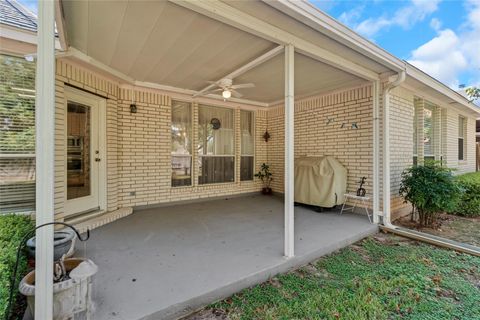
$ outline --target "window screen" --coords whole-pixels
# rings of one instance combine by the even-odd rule
[[[434,156],[434,137],[433,112],[433,108],[431,107],[425,107],[424,110],[424,131],[423,129],[424,135],[424,155],[427,156]]]
[[[461,117],[459,117],[458,124],[458,160],[464,160],[465,157],[464,153],[465,145],[465,118]]]
[[[230,182],[234,181],[235,168],[234,143],[234,119],[233,110],[225,108],[199,105],[198,128],[198,146],[199,164],[200,168],[199,173],[199,184],[204,184]]]
[[[171,130],[171,170],[172,174],[171,179],[171,184],[173,187],[182,186],[192,186],[192,115],[191,104],[177,101],[172,101]]]
[[[241,138],[241,158],[240,175],[241,181],[253,180],[254,170],[254,154],[255,150],[254,135],[254,113],[251,111],[246,111],[242,110],[240,113],[241,119],[240,118]]]
[[[29,62],[22,58],[0,55],[0,213],[34,210],[35,204],[35,62]]]

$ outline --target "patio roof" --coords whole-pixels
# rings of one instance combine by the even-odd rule
[[[160,88],[176,88],[194,93],[206,87],[209,81],[216,81],[239,69],[278,47],[279,42],[255,34],[168,1],[133,1],[116,3],[92,1],[62,1],[68,44],[80,53],[73,55],[73,59],[85,58],[101,69],[115,71],[116,75],[128,82]],[[259,1],[249,1],[249,6],[243,7],[239,3],[227,2],[232,8],[248,14],[254,12],[259,17],[278,24],[278,29],[315,42],[312,48],[339,53],[339,59],[354,60],[354,65],[362,70],[373,70],[372,74],[383,73],[391,70],[372,60],[294,20],[270,6]],[[367,81],[360,75],[341,69],[341,65],[331,65],[312,57],[298,49],[295,58],[295,96],[301,97],[348,87],[359,86]],[[284,99],[284,66],[283,55],[271,55],[269,59],[259,61],[250,68],[235,76],[234,83],[254,83],[257,87],[241,91],[245,100],[267,104],[275,103]]]

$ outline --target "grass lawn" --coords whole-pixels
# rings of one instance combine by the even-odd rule
[[[310,264],[300,269],[274,278],[265,283],[245,290],[227,299],[214,304],[187,319],[342,319],[436,319],[480,319],[480,258],[385,234],[378,234]]]

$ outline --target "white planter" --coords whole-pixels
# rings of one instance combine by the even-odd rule
[[[77,315],[82,317],[82,319],[92,319],[93,308],[92,295],[92,277],[98,270],[97,266],[90,260],[86,259],[71,258],[64,261],[65,267],[67,271],[71,271],[84,262],[81,274],[73,275],[71,279],[53,284],[53,320],[65,320],[76,319]],[[35,306],[35,271],[32,271],[23,278],[19,286],[19,291],[27,297],[27,302],[30,313],[33,315]]]

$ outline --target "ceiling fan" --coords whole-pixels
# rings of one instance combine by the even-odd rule
[[[212,93],[221,92],[224,99],[229,99],[230,97],[241,98],[243,95],[236,90],[241,89],[252,88],[256,85],[252,83],[238,84],[233,85],[233,80],[228,78],[224,78],[218,81],[208,81],[212,87],[219,87],[215,89],[209,89],[199,93],[199,95],[206,95]]]

